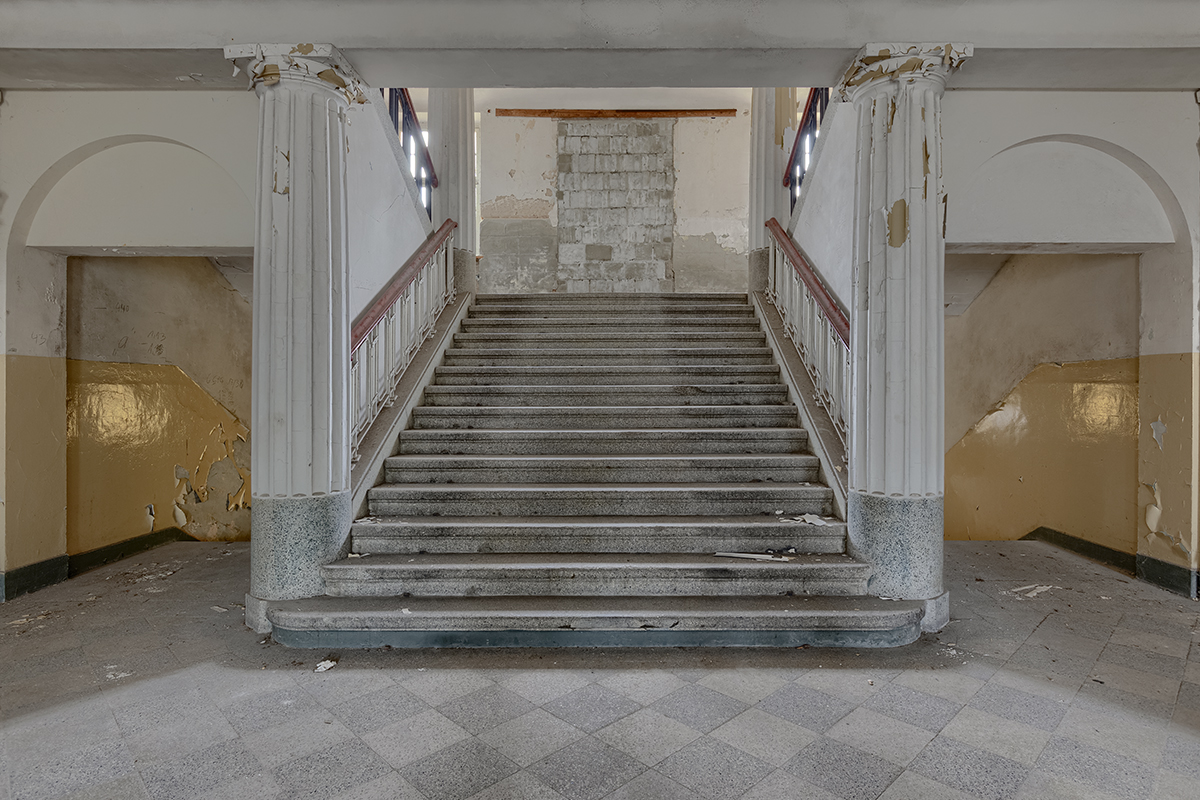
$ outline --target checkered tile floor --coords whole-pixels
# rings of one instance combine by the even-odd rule
[[[1193,603],[1037,542],[947,544],[953,623],[943,632],[896,650],[349,651],[336,653],[291,650],[267,642],[240,625],[249,564],[247,545],[176,543],[0,606],[0,800],[149,798],[153,800],[294,798],[418,800],[681,800],[693,798],[892,800],[970,798],[1200,798],[1200,609]],[[337,666],[318,674],[314,665],[333,654]],[[1054,587],[1027,597],[1031,585]]]

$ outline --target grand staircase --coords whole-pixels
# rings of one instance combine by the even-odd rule
[[[870,567],[847,556],[845,523],[833,517],[833,491],[819,481],[820,468],[747,295],[479,295],[399,441],[399,454],[387,460],[384,481],[369,492],[369,515],[353,525],[351,555],[324,568],[328,596],[271,605],[275,639],[296,646],[797,646],[802,645],[891,646],[917,638],[923,606],[865,596]],[[719,552],[765,555],[770,550],[788,559],[758,560],[713,555]]]

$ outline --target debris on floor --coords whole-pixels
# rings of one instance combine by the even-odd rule
[[[791,561],[792,557],[778,554],[760,553],[744,553],[718,552],[713,554],[716,557],[745,559],[763,561]]]
[[[832,524],[834,521],[826,519],[816,514],[810,513],[788,518],[781,521],[791,523],[808,524],[816,526],[826,526]]]
[[[315,667],[314,672],[321,673],[328,671],[337,665],[338,661],[335,657],[330,659],[322,660]]]
[[[1054,589],[1061,589],[1064,587],[1053,585],[1044,585],[1033,584],[1009,590],[1010,594],[1022,596],[1026,598],[1033,598],[1044,592]]]

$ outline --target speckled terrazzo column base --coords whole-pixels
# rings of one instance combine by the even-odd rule
[[[768,285],[768,275],[770,268],[770,248],[761,248],[751,251],[748,255],[748,287],[750,292],[766,292]]]
[[[319,567],[336,559],[347,536],[352,519],[350,491],[326,495],[289,498],[254,497],[251,512],[251,575],[250,594],[255,598],[266,600],[296,599],[324,594],[324,586]]]
[[[942,496],[924,497],[888,497],[852,491],[848,495],[848,532],[852,555],[873,565],[875,571],[867,584],[871,595],[910,600],[933,600],[943,595],[943,500]],[[935,608],[930,608],[934,618],[942,614]]]

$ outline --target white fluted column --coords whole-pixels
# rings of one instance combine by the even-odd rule
[[[252,426],[251,585],[247,603],[247,624],[259,631],[270,630],[264,602],[324,594],[319,567],[337,557],[350,525],[349,328],[345,115],[349,103],[366,101],[359,81],[338,50],[329,45],[254,45],[226,47],[226,57],[245,64],[260,100],[253,319]]]
[[[428,113],[431,153],[439,183],[433,194],[433,222],[435,229],[448,218],[457,222],[454,247],[456,292],[474,292],[476,287],[475,148],[474,89],[429,89]]]
[[[948,598],[943,588],[944,332],[944,196],[941,173],[940,104],[947,78],[972,52],[972,45],[874,44],[863,47],[838,89],[855,104],[858,114],[853,301],[851,312],[852,377],[850,414],[848,523],[852,552],[875,566],[869,589],[875,595],[927,601],[926,629],[939,630],[948,619]]]

